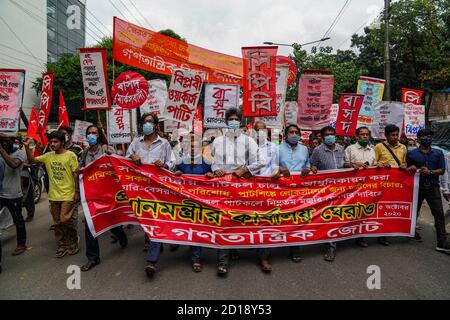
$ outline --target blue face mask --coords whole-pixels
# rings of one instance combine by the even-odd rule
[[[87,137],[87,141],[90,146],[98,144],[97,143],[97,135],[93,134],[89,134]]]
[[[240,121],[235,120],[232,120],[228,121],[228,127],[230,130],[234,130],[235,131],[239,129],[240,127]]]
[[[148,136],[154,133],[155,129],[155,125],[154,124],[150,122],[145,122],[143,126],[143,132],[145,136]]]
[[[334,145],[336,142],[336,136],[332,135],[331,135],[324,137],[324,143],[329,146]]]
[[[300,140],[300,136],[295,134],[291,135],[290,134],[287,138],[287,142],[292,145],[297,145]]]

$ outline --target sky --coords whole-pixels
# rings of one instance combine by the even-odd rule
[[[246,46],[262,45],[266,41],[287,44],[297,43],[301,44],[321,39],[347,1],[348,2],[339,20],[329,34],[330,40],[323,42],[322,46],[329,45],[342,50],[350,48],[350,38],[353,33],[363,34],[363,26],[371,24],[383,8],[384,0],[227,0],[94,0],[87,0],[87,24],[88,28],[87,45],[95,44],[94,38],[112,34],[112,17],[116,16],[150,29],[156,31],[164,29],[172,29],[191,43],[208,49],[236,56],[241,56],[241,47]],[[278,53],[283,56],[292,53],[293,48],[280,46]],[[310,50],[313,45],[309,45],[304,48]],[[103,25],[99,23],[95,18],[101,21]]]

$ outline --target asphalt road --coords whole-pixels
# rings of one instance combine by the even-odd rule
[[[1,235],[3,246],[3,271],[0,275],[0,299],[179,299],[184,300],[207,299],[233,300],[320,299],[450,299],[450,256],[435,251],[435,236],[428,208],[423,210],[421,223],[424,243],[418,243],[405,238],[390,238],[391,246],[383,247],[373,239],[369,239],[370,247],[365,249],[355,246],[353,241],[339,242],[336,261],[330,264],[322,259],[323,246],[308,246],[303,249],[303,261],[297,264],[288,260],[288,248],[273,249],[272,261],[274,270],[268,275],[261,273],[254,252],[242,249],[240,260],[231,265],[228,277],[224,279],[216,276],[216,250],[204,249],[204,271],[198,274],[193,273],[189,261],[190,249],[184,246],[175,252],[170,252],[167,245],[161,257],[158,272],[154,279],[148,279],[144,273],[143,232],[137,227],[126,231],[129,236],[129,247],[122,250],[118,244],[111,244],[108,235],[100,236],[100,242],[102,263],[91,271],[81,274],[81,290],[69,290],[65,284],[69,276],[66,272],[69,265],[81,265],[85,263],[84,232],[80,232],[82,237],[80,254],[59,259],[54,258],[56,248],[52,232],[48,230],[51,220],[45,196],[38,205],[35,220],[27,224],[29,251],[18,257],[10,256],[15,247],[15,228],[10,228]],[[381,271],[381,290],[371,290],[367,289],[367,268],[372,265],[379,266]],[[84,227],[79,220],[79,230],[84,231]]]

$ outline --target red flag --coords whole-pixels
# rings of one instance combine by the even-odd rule
[[[340,98],[339,109],[336,125],[336,134],[342,136],[354,136],[356,132],[357,122],[358,117],[365,96],[360,94],[347,93],[343,93]]]
[[[424,93],[424,91],[412,89],[404,88],[402,90],[402,102],[407,104],[422,105],[422,97]]]
[[[38,114],[34,106],[32,106],[32,110],[31,110],[28,128],[27,132],[27,136],[31,137],[32,138],[36,141],[40,140],[39,139],[39,135],[37,134],[38,128]]]
[[[31,110],[29,123],[28,127],[27,136],[31,137],[32,138],[43,146],[47,145],[48,141],[46,135],[45,137],[46,130],[45,126],[42,133],[38,133],[38,113],[33,105]]]
[[[40,109],[38,115],[38,132],[43,133],[45,132],[45,128],[47,124],[52,104],[52,98],[53,86],[54,76],[53,72],[43,74],[42,81],[41,97],[40,104]]]
[[[62,90],[60,90],[59,105],[58,114],[59,122],[59,126],[57,127],[65,126],[69,126],[69,122],[67,110],[64,100],[62,92]]]

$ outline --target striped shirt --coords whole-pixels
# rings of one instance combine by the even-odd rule
[[[344,168],[345,158],[345,154],[344,149],[340,144],[335,144],[334,150],[330,150],[323,142],[319,147],[315,148],[311,157],[310,161],[312,166],[316,166],[318,170],[329,170],[340,169]]]

